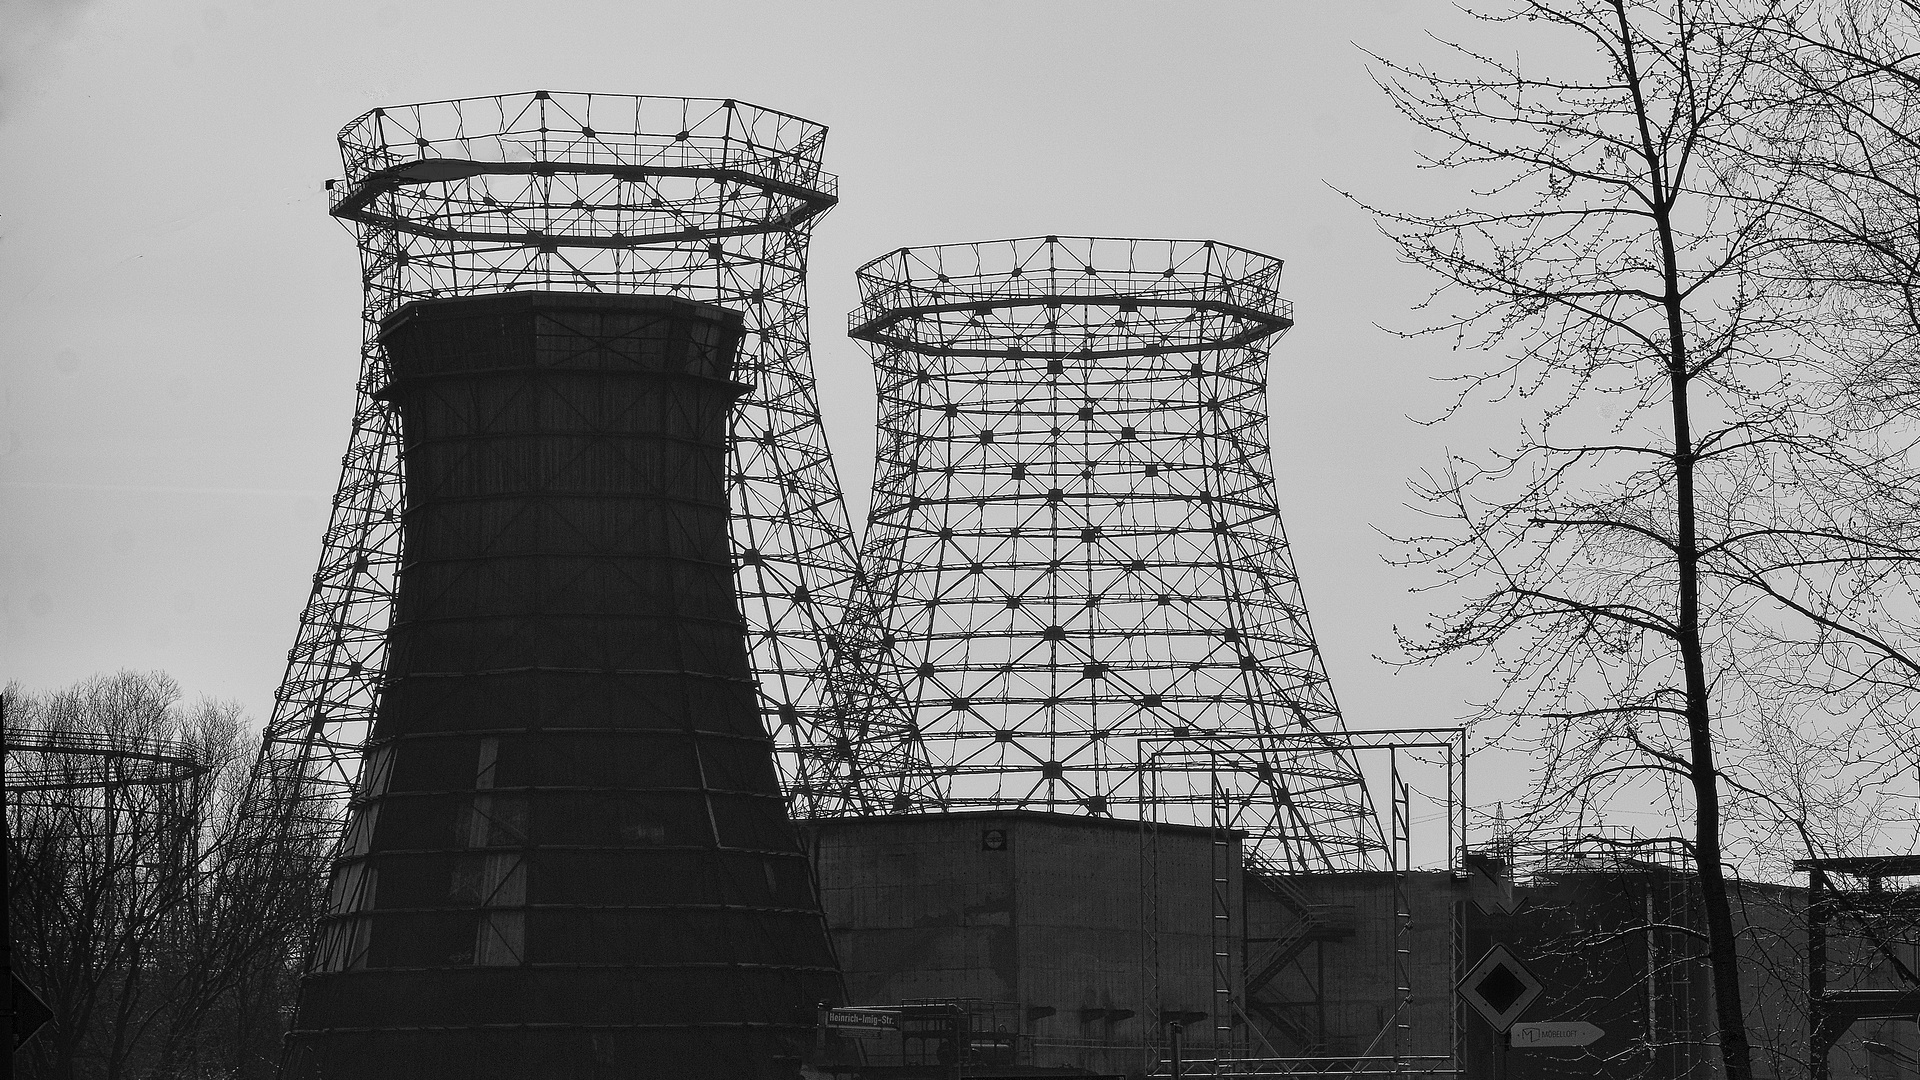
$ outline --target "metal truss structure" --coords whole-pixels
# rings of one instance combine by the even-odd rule
[[[1409,875],[1418,865],[1458,872],[1465,864],[1468,842],[1467,787],[1469,751],[1466,728],[1345,729],[1339,734],[1342,747],[1356,759],[1368,753],[1385,758],[1385,773],[1373,778],[1387,787],[1390,812],[1385,865],[1394,882],[1392,970],[1387,981],[1392,1005],[1366,1054],[1383,1049],[1402,1059],[1403,1014],[1413,1002],[1407,937],[1413,928]],[[1302,962],[1312,945],[1353,936],[1352,918],[1341,919],[1303,894],[1285,869],[1264,858],[1257,846],[1249,850],[1248,872],[1291,913],[1292,921],[1255,947],[1249,937],[1243,968],[1220,962],[1233,956],[1223,942],[1247,931],[1221,885],[1226,877],[1216,869],[1212,917],[1215,1005],[1211,1016],[1215,1046],[1228,1047],[1251,1031],[1253,1017],[1306,1052],[1318,1052],[1325,1032],[1300,1021],[1298,1012],[1318,1013],[1324,991],[1324,959],[1318,974]],[[1264,824],[1246,819],[1248,804],[1236,795],[1233,776],[1259,764],[1325,754],[1324,733],[1294,731],[1261,735],[1176,735],[1141,738],[1140,750],[1147,842],[1157,844],[1157,825],[1164,821],[1189,822],[1204,816],[1213,832],[1215,852],[1227,846],[1229,838]],[[1437,851],[1429,835],[1416,862],[1415,800],[1445,830]],[[1452,971],[1461,972],[1463,934],[1457,910],[1451,931]],[[1457,1001],[1446,1043],[1461,1055],[1459,1005]],[[1305,998],[1289,997],[1278,984],[1285,973],[1308,992]],[[1418,791],[1405,777],[1416,768],[1427,782]],[[1266,1062],[1316,1059],[1258,1059]]]
[[[1265,342],[1292,325],[1290,305],[1277,295],[1280,261],[1218,242],[1048,237],[894,251],[858,271],[862,305],[851,316],[851,335],[871,344],[879,384],[881,437],[871,521],[862,556],[876,596],[882,665],[901,688],[926,757],[902,763],[927,772],[929,783],[897,783],[916,809],[1023,808],[1142,818],[1142,740],[1169,735],[1289,736],[1284,753],[1269,739],[1196,782],[1225,788],[1150,794],[1158,806],[1205,826],[1224,812],[1259,862],[1289,871],[1366,866],[1384,844],[1308,622],[1268,470]]]
[[[807,332],[805,290],[807,245],[813,222],[836,202],[835,179],[821,171],[822,125],[734,100],[536,92],[374,109],[340,131],[345,180],[332,182],[332,213],[355,229],[365,291],[363,360],[352,434],[319,565],[253,780],[254,807],[286,818],[272,833],[286,843],[338,837],[380,693],[403,524],[397,413],[377,392],[388,380],[379,322],[411,301],[531,289],[671,295],[739,310],[746,321],[736,376],[752,386],[733,413],[728,472],[738,592],[767,724],[779,747],[782,778],[796,816],[831,816],[901,803],[913,741],[888,724],[886,700],[861,659],[870,649],[842,637],[867,623],[846,615],[857,594],[857,553],[819,419]],[[823,677],[831,659],[839,675],[830,689]]]
[[[8,793],[41,792],[65,793],[93,789],[108,791],[137,787],[178,785],[205,775],[210,767],[195,755],[193,748],[177,740],[43,728],[19,728],[0,731],[0,769]],[[19,755],[25,767],[15,766],[11,755]]]
[[[114,877],[130,883],[141,878],[178,880],[181,870],[199,861],[201,809],[212,769],[198,747],[177,739],[63,727],[0,728],[0,793],[4,793],[7,819],[1,837],[25,825],[37,838],[60,838],[71,873]],[[110,904],[93,931],[110,934],[127,915]]]

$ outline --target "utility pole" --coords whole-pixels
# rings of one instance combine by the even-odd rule
[[[5,1009],[5,1043],[4,1066],[0,1066],[0,1077],[11,1080],[14,1075],[13,1054],[16,1045],[11,936],[11,850],[9,826],[5,803],[6,781],[6,695],[0,693],[0,965],[8,975],[7,991],[0,1001],[0,1009]]]

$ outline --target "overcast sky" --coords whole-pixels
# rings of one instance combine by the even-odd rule
[[[235,699],[264,720],[306,597],[350,425],[361,305],[352,237],[327,215],[323,181],[340,174],[336,130],[373,106],[538,89],[739,98],[828,124],[826,167],[841,177],[841,203],[816,228],[810,280],[815,354],[830,438],[856,521],[864,519],[873,448],[873,389],[864,352],[843,335],[857,265],[894,247],[1052,233],[1217,239],[1281,257],[1299,325],[1272,350],[1273,453],[1282,510],[1334,687],[1354,726],[1448,725],[1467,712],[1474,682],[1459,672],[1395,674],[1374,657],[1394,654],[1393,625],[1421,623],[1435,599],[1407,593],[1417,580],[1382,561],[1392,550],[1377,530],[1410,529],[1405,478],[1437,460],[1444,443],[1485,445],[1492,433],[1416,426],[1443,398],[1431,379],[1463,365],[1441,344],[1400,341],[1375,325],[1408,326],[1428,285],[1329,184],[1392,205],[1455,203],[1458,181],[1415,171],[1418,140],[1371,83],[1365,49],[1403,58],[1432,54],[1427,32],[1458,30],[1458,17],[1436,0],[1265,0],[1255,3],[561,3],[121,0],[71,4],[12,0],[0,7],[0,328],[6,361],[0,459],[0,675],[38,691],[118,668],[167,670],[192,694]]]

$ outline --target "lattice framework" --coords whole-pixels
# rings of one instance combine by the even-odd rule
[[[862,306],[851,315],[851,334],[872,345],[879,383],[881,446],[864,562],[875,589],[884,666],[903,687],[926,757],[929,784],[903,783],[916,808],[1034,808],[1119,816],[1142,815],[1140,740],[1167,735],[1311,735],[1317,746],[1248,755],[1228,777],[1229,791],[1154,796],[1162,806],[1191,806],[1195,825],[1213,822],[1218,797],[1264,861],[1297,868],[1363,865],[1382,841],[1358,768],[1340,741],[1342,722],[1307,618],[1268,467],[1265,342],[1291,325],[1291,307],[1276,294],[1280,262],[1223,243],[1051,237],[896,251],[860,269]]]
[[[346,179],[332,183],[334,214],[355,228],[365,290],[363,361],[353,431],[320,561],[253,782],[256,807],[286,816],[280,837],[337,837],[380,692],[403,510],[397,415],[375,392],[388,381],[379,321],[411,300],[527,289],[630,292],[681,296],[743,311],[746,329],[737,375],[753,387],[734,412],[728,468],[738,589],[766,720],[778,743],[783,782],[798,816],[832,816],[899,804],[906,795],[892,788],[914,774],[897,759],[914,752],[862,659],[861,620],[846,618],[857,591],[857,555],[818,412],[806,324],[805,260],[812,223],[836,202],[835,179],[819,168],[825,129],[809,121],[737,101],[538,92],[373,109],[339,133]],[[823,675],[831,663],[841,674],[830,688]]]

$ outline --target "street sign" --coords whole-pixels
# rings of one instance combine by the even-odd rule
[[[1484,955],[1458,984],[1460,996],[1478,1012],[1497,1033],[1506,1033],[1520,1015],[1542,992],[1542,985],[1504,946],[1496,945]]]
[[[1578,1021],[1514,1024],[1509,1033],[1511,1046],[1519,1048],[1582,1047],[1594,1042],[1604,1034],[1604,1030],[1590,1023]]]
[[[843,1036],[858,1038],[876,1038],[899,1028],[899,1014],[897,1010],[870,1009],[854,1007],[830,1009],[825,1014],[824,1024]]]
[[[17,1050],[45,1024],[53,1018],[53,1012],[38,995],[15,974],[10,972],[10,1010],[12,1049]]]

